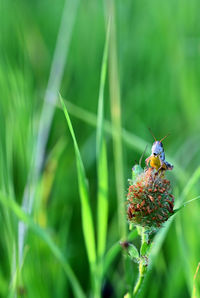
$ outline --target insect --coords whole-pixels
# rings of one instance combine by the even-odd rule
[[[151,151],[151,155],[145,160],[147,167],[149,163],[151,167],[156,169],[158,173],[161,170],[171,170],[173,169],[173,165],[166,161],[165,158],[164,148],[162,142],[169,134],[164,137],[159,141],[158,141],[150,130],[151,133],[155,141],[152,146]]]

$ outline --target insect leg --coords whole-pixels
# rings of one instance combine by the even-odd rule
[[[145,161],[147,167],[149,167],[149,165],[148,164],[151,158],[151,157],[152,156],[148,157]]]
[[[167,168],[167,170],[172,170],[174,166],[168,162],[166,161],[165,160],[165,164]]]
[[[161,171],[162,168],[163,170],[163,166],[165,163],[164,162],[160,157],[159,155],[160,165],[160,166],[158,170],[157,171],[158,174],[160,170]]]

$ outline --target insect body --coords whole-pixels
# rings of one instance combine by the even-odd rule
[[[145,160],[147,167],[149,163],[150,165],[150,166],[154,168],[158,171],[163,170],[171,170],[173,169],[173,165],[166,161],[165,158],[164,148],[162,142],[168,135],[167,135],[159,141],[157,141],[153,135],[155,142],[153,143],[151,151],[152,151],[150,156]]]

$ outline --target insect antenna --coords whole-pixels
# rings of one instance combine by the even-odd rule
[[[169,133],[164,137],[159,141],[161,142],[171,134]]]
[[[147,149],[148,145],[147,144],[141,156],[139,162],[140,167],[141,165],[141,163],[145,153]]]
[[[152,128],[148,128],[156,143],[156,141],[157,141],[151,129]]]

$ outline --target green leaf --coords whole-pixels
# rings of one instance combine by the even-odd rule
[[[80,197],[81,203],[82,221],[82,225],[85,243],[88,257],[91,269],[91,273],[93,271],[94,265],[96,262],[96,254],[95,239],[94,228],[91,209],[89,200],[89,196],[88,185],[84,167],[83,164],[78,146],[73,128],[70,118],[63,100],[61,96],[60,95],[60,100],[70,132],[73,140],[76,159],[77,168],[78,180]]]
[[[104,255],[106,244],[107,229],[108,213],[108,174],[106,144],[103,134],[104,110],[104,93],[106,77],[107,70],[108,50],[109,39],[110,29],[110,23],[108,23],[107,33],[106,38],[103,56],[101,71],[100,85],[99,94],[98,106],[97,127],[96,149],[97,155],[97,165],[98,187],[98,198],[97,217],[98,223],[97,227],[98,235],[98,255],[100,258]]]
[[[139,253],[137,249],[133,244],[129,244],[127,250],[128,248],[128,253],[132,260],[133,259],[139,259],[140,255],[139,257]]]
[[[76,297],[85,297],[84,293],[73,271],[60,250],[53,241],[52,239],[46,231],[41,228],[36,224],[34,222],[31,216],[25,213],[15,201],[7,197],[1,193],[0,194],[0,202],[6,207],[12,210],[19,220],[23,221],[28,227],[46,243],[63,268],[72,286],[72,288]]]
[[[189,253],[188,245],[187,244],[183,230],[181,220],[179,215],[178,217],[177,215],[175,224],[176,230],[176,234],[177,244],[176,248],[182,264],[183,264],[182,269],[183,267],[183,272],[185,276],[185,280],[188,291],[190,293],[190,297],[192,296],[193,282],[193,267],[188,257]]]
[[[139,175],[145,171],[143,169],[140,165],[136,164],[132,169],[132,182],[134,183],[136,180],[138,176]]]
[[[113,244],[106,254],[104,261],[104,273],[106,273],[113,262],[117,256],[121,251],[122,247],[120,246],[119,241],[114,244]],[[135,239],[138,235],[137,230],[135,229],[130,233],[129,233],[128,237],[128,241],[131,241]]]
[[[148,243],[146,242],[144,242],[141,247],[140,251],[140,255],[143,256],[145,256],[147,254],[149,247]]]
[[[112,4],[107,6],[108,11],[107,12],[111,20],[111,29],[109,49],[109,83],[110,99],[111,121],[112,128],[111,129],[112,133],[113,149],[114,162],[115,172],[115,179],[117,199],[118,222],[119,234],[122,239],[126,239],[127,235],[126,215],[124,200],[125,187],[124,184],[124,168],[123,153],[122,130],[121,102],[120,91],[120,83],[118,70],[118,66],[116,34],[116,30],[115,17],[114,10],[111,8]]]
[[[200,167],[199,165],[193,174],[190,178],[185,187],[182,193],[181,197],[184,197],[185,198],[189,193],[193,186],[198,182],[200,175]]]

